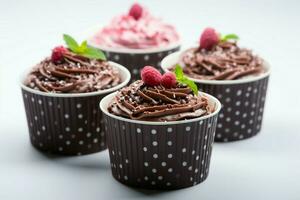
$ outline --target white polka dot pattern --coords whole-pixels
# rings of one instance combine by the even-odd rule
[[[82,155],[97,152],[106,149],[106,134],[104,134],[104,128],[102,120],[102,114],[98,106],[99,102],[103,96],[101,95],[77,98],[49,97],[28,92],[29,91],[22,90],[29,130],[31,142],[33,146],[43,151],[53,153],[68,155]]]
[[[268,77],[259,80],[243,84],[223,85],[215,85],[197,84],[200,90],[210,94],[217,97],[222,104],[222,108],[220,112],[217,126],[216,135],[215,141],[224,142],[240,140],[251,137],[257,134],[261,129],[264,106],[268,83]]]
[[[207,179],[213,141],[217,123],[217,116],[202,120],[200,124],[199,121],[189,123],[174,125],[166,125],[157,126],[141,124],[136,124],[115,119],[108,116],[104,115],[109,133],[108,138],[108,144],[110,155],[112,174],[119,181],[128,185],[145,188],[162,189],[174,189],[192,186],[201,182]],[[114,152],[122,152],[121,155]],[[124,176],[128,177],[125,180]],[[125,129],[121,128],[125,126]]]
[[[179,50],[181,48],[178,46],[174,48],[170,50],[160,51],[152,53],[139,53],[135,54],[131,53],[123,53],[103,51],[106,55],[107,59],[123,65],[127,67],[131,73],[131,82],[135,81],[140,79],[140,69],[146,65],[150,65],[156,67],[157,67],[157,69],[161,71],[160,64],[160,60],[161,62],[162,58],[170,54]]]

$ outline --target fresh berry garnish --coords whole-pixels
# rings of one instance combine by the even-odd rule
[[[142,5],[141,7],[138,3],[134,3],[136,4],[133,4],[129,11],[129,15],[131,16],[136,20],[137,20],[142,16],[143,10]]]
[[[214,46],[218,44],[220,40],[219,34],[214,30],[216,29],[210,28],[206,28],[203,32],[200,38],[200,49],[202,49],[211,50]]]
[[[145,66],[141,71],[141,77],[145,84],[151,86],[156,86],[160,84],[162,79],[162,75],[161,74],[158,70],[151,66]]]
[[[51,58],[52,62],[57,63],[61,63],[64,59],[63,54],[64,54],[68,51],[65,47],[61,46],[59,46],[55,47],[52,51],[52,53]]]
[[[171,72],[165,72],[167,73],[163,74],[162,78],[161,83],[164,87],[169,88],[176,86],[177,82],[175,74]]]

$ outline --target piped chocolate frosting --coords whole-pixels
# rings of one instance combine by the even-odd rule
[[[204,96],[195,96],[192,92],[190,88],[179,84],[172,88],[166,88],[161,85],[152,87],[144,84],[144,81],[139,80],[124,88],[119,91],[109,106],[108,111],[113,114],[127,118],[136,120],[151,121],[174,121],[194,118],[210,114],[213,110],[208,103],[208,99]]]
[[[183,70],[186,75],[192,78],[198,79],[211,80],[232,80],[244,78],[250,76],[256,76],[264,72],[263,64],[263,60],[257,56],[253,55],[251,50],[246,49],[238,47],[235,42],[219,42],[213,49],[209,50],[194,48],[189,49],[182,53],[180,59],[179,64],[184,67]]]
[[[91,59],[75,54],[71,52],[68,52],[63,55],[64,58],[62,63],[56,63],[52,62],[51,58],[46,58],[34,67],[33,69],[27,77],[24,83],[27,86],[33,89],[45,92],[58,93],[84,93],[93,92],[101,90],[108,89],[117,85],[121,82],[119,71],[115,69],[106,61]]]

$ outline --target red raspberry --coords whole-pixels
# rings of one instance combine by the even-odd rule
[[[136,20],[137,20],[142,16],[143,10],[142,5],[141,7],[138,3],[134,3],[136,4],[133,4],[129,11],[129,15],[131,16]]]
[[[63,58],[63,54],[67,52],[68,51],[65,47],[61,46],[59,46],[55,47],[52,51],[52,53],[51,58],[52,62],[56,63],[60,63],[62,62],[64,57]]]
[[[146,84],[150,86],[155,86],[160,84],[161,82],[162,77],[161,73],[158,70],[151,66],[145,66],[141,71],[141,77],[145,84]]]
[[[167,73],[163,74],[162,78],[161,83],[164,87],[169,88],[176,86],[177,83],[176,78],[174,73],[170,72],[165,72]]]
[[[214,46],[218,44],[220,40],[219,35],[215,30],[216,29],[210,28],[206,28],[203,32],[200,38],[200,49],[202,49],[211,50]]]

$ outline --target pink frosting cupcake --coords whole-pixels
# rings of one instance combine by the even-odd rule
[[[132,80],[137,80],[141,65],[142,66],[147,65],[151,65],[156,66],[159,70],[161,59],[165,56],[180,49],[180,37],[176,30],[173,26],[154,16],[145,8],[138,4],[134,4],[127,13],[114,17],[110,23],[99,30],[89,39],[89,45],[102,50],[110,60],[126,65],[132,73]]]
[[[150,14],[147,9],[141,7],[137,4],[134,4],[128,13],[117,16],[113,18],[111,22],[102,29],[92,38],[92,42],[98,45],[110,48],[137,49],[151,49],[155,48],[166,47],[179,41],[179,36],[175,28],[171,25],[165,23],[160,19]],[[141,14],[134,14],[139,12]]]

